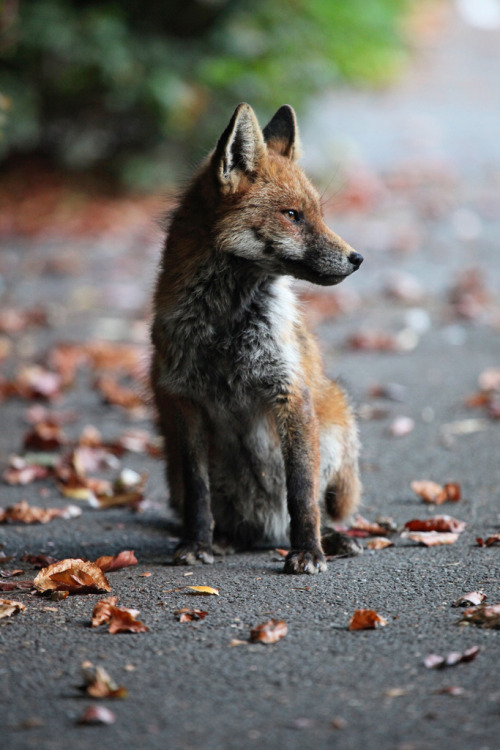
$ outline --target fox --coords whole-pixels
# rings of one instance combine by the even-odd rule
[[[216,545],[242,550],[277,546],[288,537],[290,549],[283,564],[286,574],[314,574],[327,569],[321,538],[323,523],[330,524],[329,552],[346,552],[346,538],[331,525],[355,512],[361,493],[358,462],[360,444],[354,411],[341,385],[324,374],[318,343],[306,327],[292,284],[294,278],[325,286],[337,285],[358,269],[364,259],[325,224],[319,195],[297,163],[300,147],[296,114],[290,105],[282,105],[262,131],[250,104],[239,103],[216,145],[187,186],[171,214],[153,298],[151,383],[159,427],[165,443],[166,475],[172,508],[181,516],[183,531],[172,560],[175,565],[212,564]]]

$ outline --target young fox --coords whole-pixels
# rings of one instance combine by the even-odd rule
[[[213,563],[212,540],[245,548],[280,543],[289,528],[291,550],[284,561],[286,573],[315,573],[326,569],[320,534],[321,504],[330,518],[337,520],[352,512],[359,502],[358,437],[353,414],[339,385],[324,376],[316,342],[307,330],[290,285],[290,276],[322,285],[338,284],[359,267],[363,259],[323,222],[319,196],[296,163],[299,147],[295,113],[289,105],[282,106],[262,132],[251,106],[240,103],[217,144],[185,192],[172,218],[154,297],[152,382],[161,431],[165,439],[170,502],[183,516],[183,537],[175,552],[174,564]]]

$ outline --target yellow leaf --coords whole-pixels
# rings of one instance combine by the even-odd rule
[[[214,595],[219,596],[219,589],[213,588],[209,586],[186,586],[185,588],[192,591],[197,594],[204,595]]]

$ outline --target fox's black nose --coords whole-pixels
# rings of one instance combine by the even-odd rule
[[[364,259],[362,255],[361,254],[356,252],[352,252],[348,257],[348,259],[353,266],[357,269],[358,269]]]

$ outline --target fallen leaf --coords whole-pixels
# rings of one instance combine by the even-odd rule
[[[427,532],[404,532],[401,534],[401,538],[405,538],[423,545],[427,547],[455,543],[459,537],[459,533],[445,532],[442,533],[433,531]]]
[[[379,550],[385,548],[389,546],[394,546],[393,542],[388,539],[384,537],[376,537],[371,539],[366,542],[366,548],[373,550]]]
[[[52,372],[41,366],[35,365],[30,365],[22,368],[17,374],[14,382],[15,394],[19,397],[27,399],[42,398],[48,400],[52,400],[58,398],[61,394],[62,380],[59,374]]]
[[[248,645],[248,641],[243,640],[239,639],[232,639],[228,645],[230,647],[232,647],[242,645]]]
[[[34,580],[23,581],[10,582],[6,582],[0,581],[0,591],[18,591],[23,590],[30,589],[34,588]]]
[[[381,331],[360,331],[350,336],[347,340],[347,347],[354,350],[367,351],[376,351],[380,352],[389,351],[398,351],[401,347],[396,335],[383,332]]]
[[[0,619],[14,615],[24,611],[26,607],[23,603],[16,601],[5,599],[0,599]]]
[[[94,563],[104,572],[109,572],[117,570],[137,564],[137,559],[133,550],[125,550],[114,556],[100,556]]]
[[[120,384],[115,378],[108,376],[102,376],[96,380],[95,387],[99,392],[104,402],[113,405],[118,406],[127,410],[131,410],[144,407],[145,403],[143,399],[138,392]]]
[[[410,531],[420,531],[451,532],[460,533],[466,528],[466,523],[458,520],[448,515],[437,515],[424,520],[414,519],[405,523],[405,527]]]
[[[482,591],[474,591],[460,597],[459,599],[452,603],[451,607],[476,606],[482,603],[487,597]]]
[[[77,724],[103,724],[108,725],[113,724],[116,720],[116,715],[110,710],[104,706],[97,705],[95,706],[89,706],[77,720]]]
[[[139,611],[134,609],[117,607],[116,605],[117,597],[110,597],[101,600],[95,605],[92,616],[92,627],[96,627],[102,624],[109,624],[109,632],[113,634],[123,632],[146,632],[150,629],[135,618]]]
[[[286,557],[288,555],[289,551],[289,550],[284,549],[280,548],[276,548],[275,551],[277,553],[282,557]]]
[[[39,591],[66,590],[72,593],[84,593],[110,591],[110,585],[101,569],[93,563],[79,559],[64,559],[41,570],[36,577],[34,581],[35,586]]]
[[[461,499],[460,485],[454,482],[450,482],[442,485],[429,480],[421,480],[411,482],[411,487],[415,493],[419,496],[426,502],[438,505],[448,501],[456,502]]]
[[[62,508],[43,508],[35,506],[31,506],[24,500],[13,506],[10,506],[5,509],[0,509],[0,523],[23,523],[27,524],[40,523],[47,523],[56,518],[61,518],[66,520],[80,516],[82,512],[81,509],[75,506],[66,506]]]
[[[25,554],[20,558],[22,562],[27,562],[31,565],[36,568],[42,568],[57,562],[57,559],[49,555],[39,554],[35,555],[31,554]]]
[[[500,604],[491,605],[481,604],[465,610],[461,622],[474,624],[482,628],[500,629]]]
[[[477,541],[478,546],[483,547],[498,545],[500,544],[500,533],[497,533],[486,538],[484,541],[483,538],[476,538],[476,543]]]
[[[436,654],[430,654],[424,658],[424,665],[428,668],[441,668],[453,666],[463,662],[469,662],[475,659],[481,649],[478,647],[472,647],[462,652],[450,652],[445,658]]]
[[[24,436],[23,446],[24,450],[49,451],[54,451],[67,444],[68,440],[61,428],[59,424],[47,420],[35,424],[31,430]]]
[[[182,588],[186,588],[194,594],[203,595],[212,595],[219,596],[219,589],[208,586],[186,586]]]
[[[112,611],[116,604],[117,600],[117,596],[111,596],[97,602],[93,610],[91,627],[97,627],[110,621],[112,615]]]
[[[264,623],[254,627],[250,633],[250,641],[255,643],[257,642],[267,644],[271,644],[276,642],[287,635],[288,629],[285,621],[276,619],[273,618]]]
[[[124,698],[128,695],[126,688],[122,686],[118,686],[105,669],[99,665],[94,667],[90,662],[83,662],[82,667],[83,676],[85,683],[83,688],[90,697],[97,698]]]
[[[139,577],[149,577],[153,574],[150,572],[146,572],[139,574]]]
[[[365,532],[369,535],[378,536],[385,536],[393,532],[395,529],[391,528],[388,524],[383,525],[379,523],[373,523],[358,514],[355,518],[351,526],[352,530]]]
[[[47,478],[50,474],[50,468],[46,466],[42,466],[35,463],[29,463],[23,458],[19,456],[13,455],[9,458],[9,466],[3,471],[2,476],[3,481],[10,485],[19,485],[24,486],[38,480]]]
[[[348,628],[350,630],[374,629],[385,626],[389,623],[385,618],[381,616],[374,610],[362,609],[356,609],[350,621]]]
[[[20,569],[15,569],[17,570],[0,570],[0,577],[5,578],[10,578],[15,576],[24,574],[24,570]]]
[[[197,609],[190,609],[182,608],[184,609],[179,609],[174,612],[174,615],[178,618],[179,622],[189,622],[193,621],[202,620],[208,615],[208,612]]]

